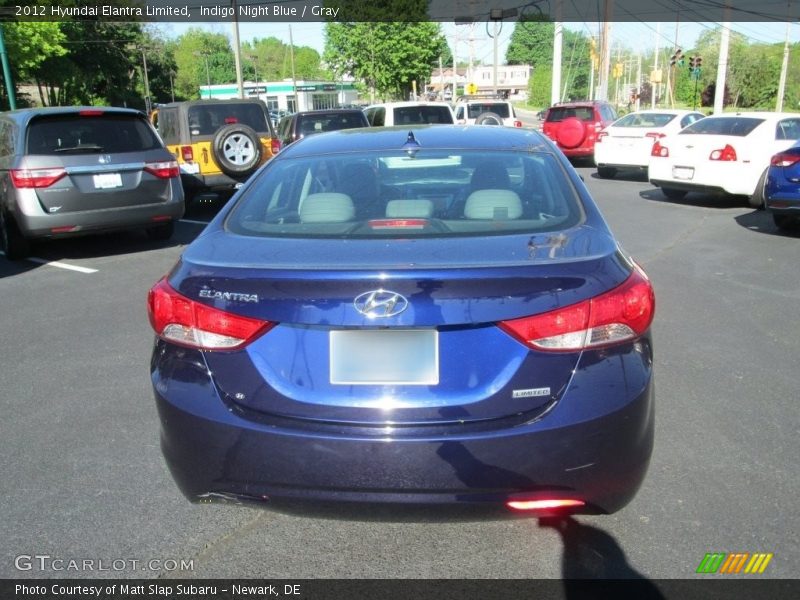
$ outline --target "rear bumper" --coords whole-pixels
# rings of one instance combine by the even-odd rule
[[[179,220],[183,215],[185,210],[183,195],[177,183],[173,188],[171,201],[143,205],[56,214],[45,213],[37,204],[33,210],[29,207],[25,207],[14,214],[16,222],[24,236],[28,238],[63,237],[140,228],[155,226],[171,220]]]
[[[612,513],[624,507],[635,495],[645,476],[653,447],[654,402],[647,340],[634,344],[624,359],[627,369],[642,365],[641,388],[610,386],[616,396],[605,398],[598,396],[597,378],[609,363],[592,357],[577,371],[570,388],[548,414],[530,423],[487,431],[460,433],[457,426],[396,435],[391,429],[363,428],[363,434],[349,430],[299,428],[254,422],[237,414],[221,401],[200,360],[195,362],[195,377],[179,376],[169,359],[170,349],[159,341],[154,354],[152,377],[161,424],[161,441],[164,457],[180,490],[193,502],[221,498],[245,501],[292,501],[433,504],[500,505],[510,499],[576,498],[586,502],[586,513]]]

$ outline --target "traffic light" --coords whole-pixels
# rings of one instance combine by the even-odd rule
[[[698,56],[692,56],[689,60],[689,68],[690,72],[694,72],[702,68],[702,57]]]
[[[614,78],[618,78],[622,77],[623,73],[623,64],[618,62],[614,65],[613,72],[613,76]]]
[[[597,50],[596,40],[592,37],[590,40],[590,56],[593,67],[597,68],[599,64],[599,56]]]
[[[673,54],[670,59],[670,66],[677,66],[675,65],[682,66],[684,63],[684,57],[681,49],[677,48]]]

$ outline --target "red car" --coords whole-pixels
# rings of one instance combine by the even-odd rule
[[[559,103],[548,109],[542,128],[544,133],[553,140],[567,157],[592,157],[598,132],[618,118],[615,110],[609,103],[602,101],[578,101],[580,102]]]

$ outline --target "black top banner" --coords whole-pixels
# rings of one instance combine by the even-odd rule
[[[321,22],[409,22],[432,21],[468,23],[473,22],[535,20],[547,20],[567,22],[716,22],[797,21],[800,17],[800,0],[534,0],[530,2],[521,0],[193,0],[9,0],[0,9],[0,21],[63,21],[81,19],[121,22],[143,21],[156,22]]]

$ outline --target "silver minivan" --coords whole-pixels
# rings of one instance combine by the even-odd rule
[[[141,228],[153,239],[168,239],[172,235],[175,221],[183,216],[184,200],[177,160],[167,149],[143,113],[130,109],[103,107],[52,107],[16,110],[0,114],[0,248],[7,258],[14,260],[26,257],[30,251],[30,242],[35,239],[65,237],[118,230]]]

